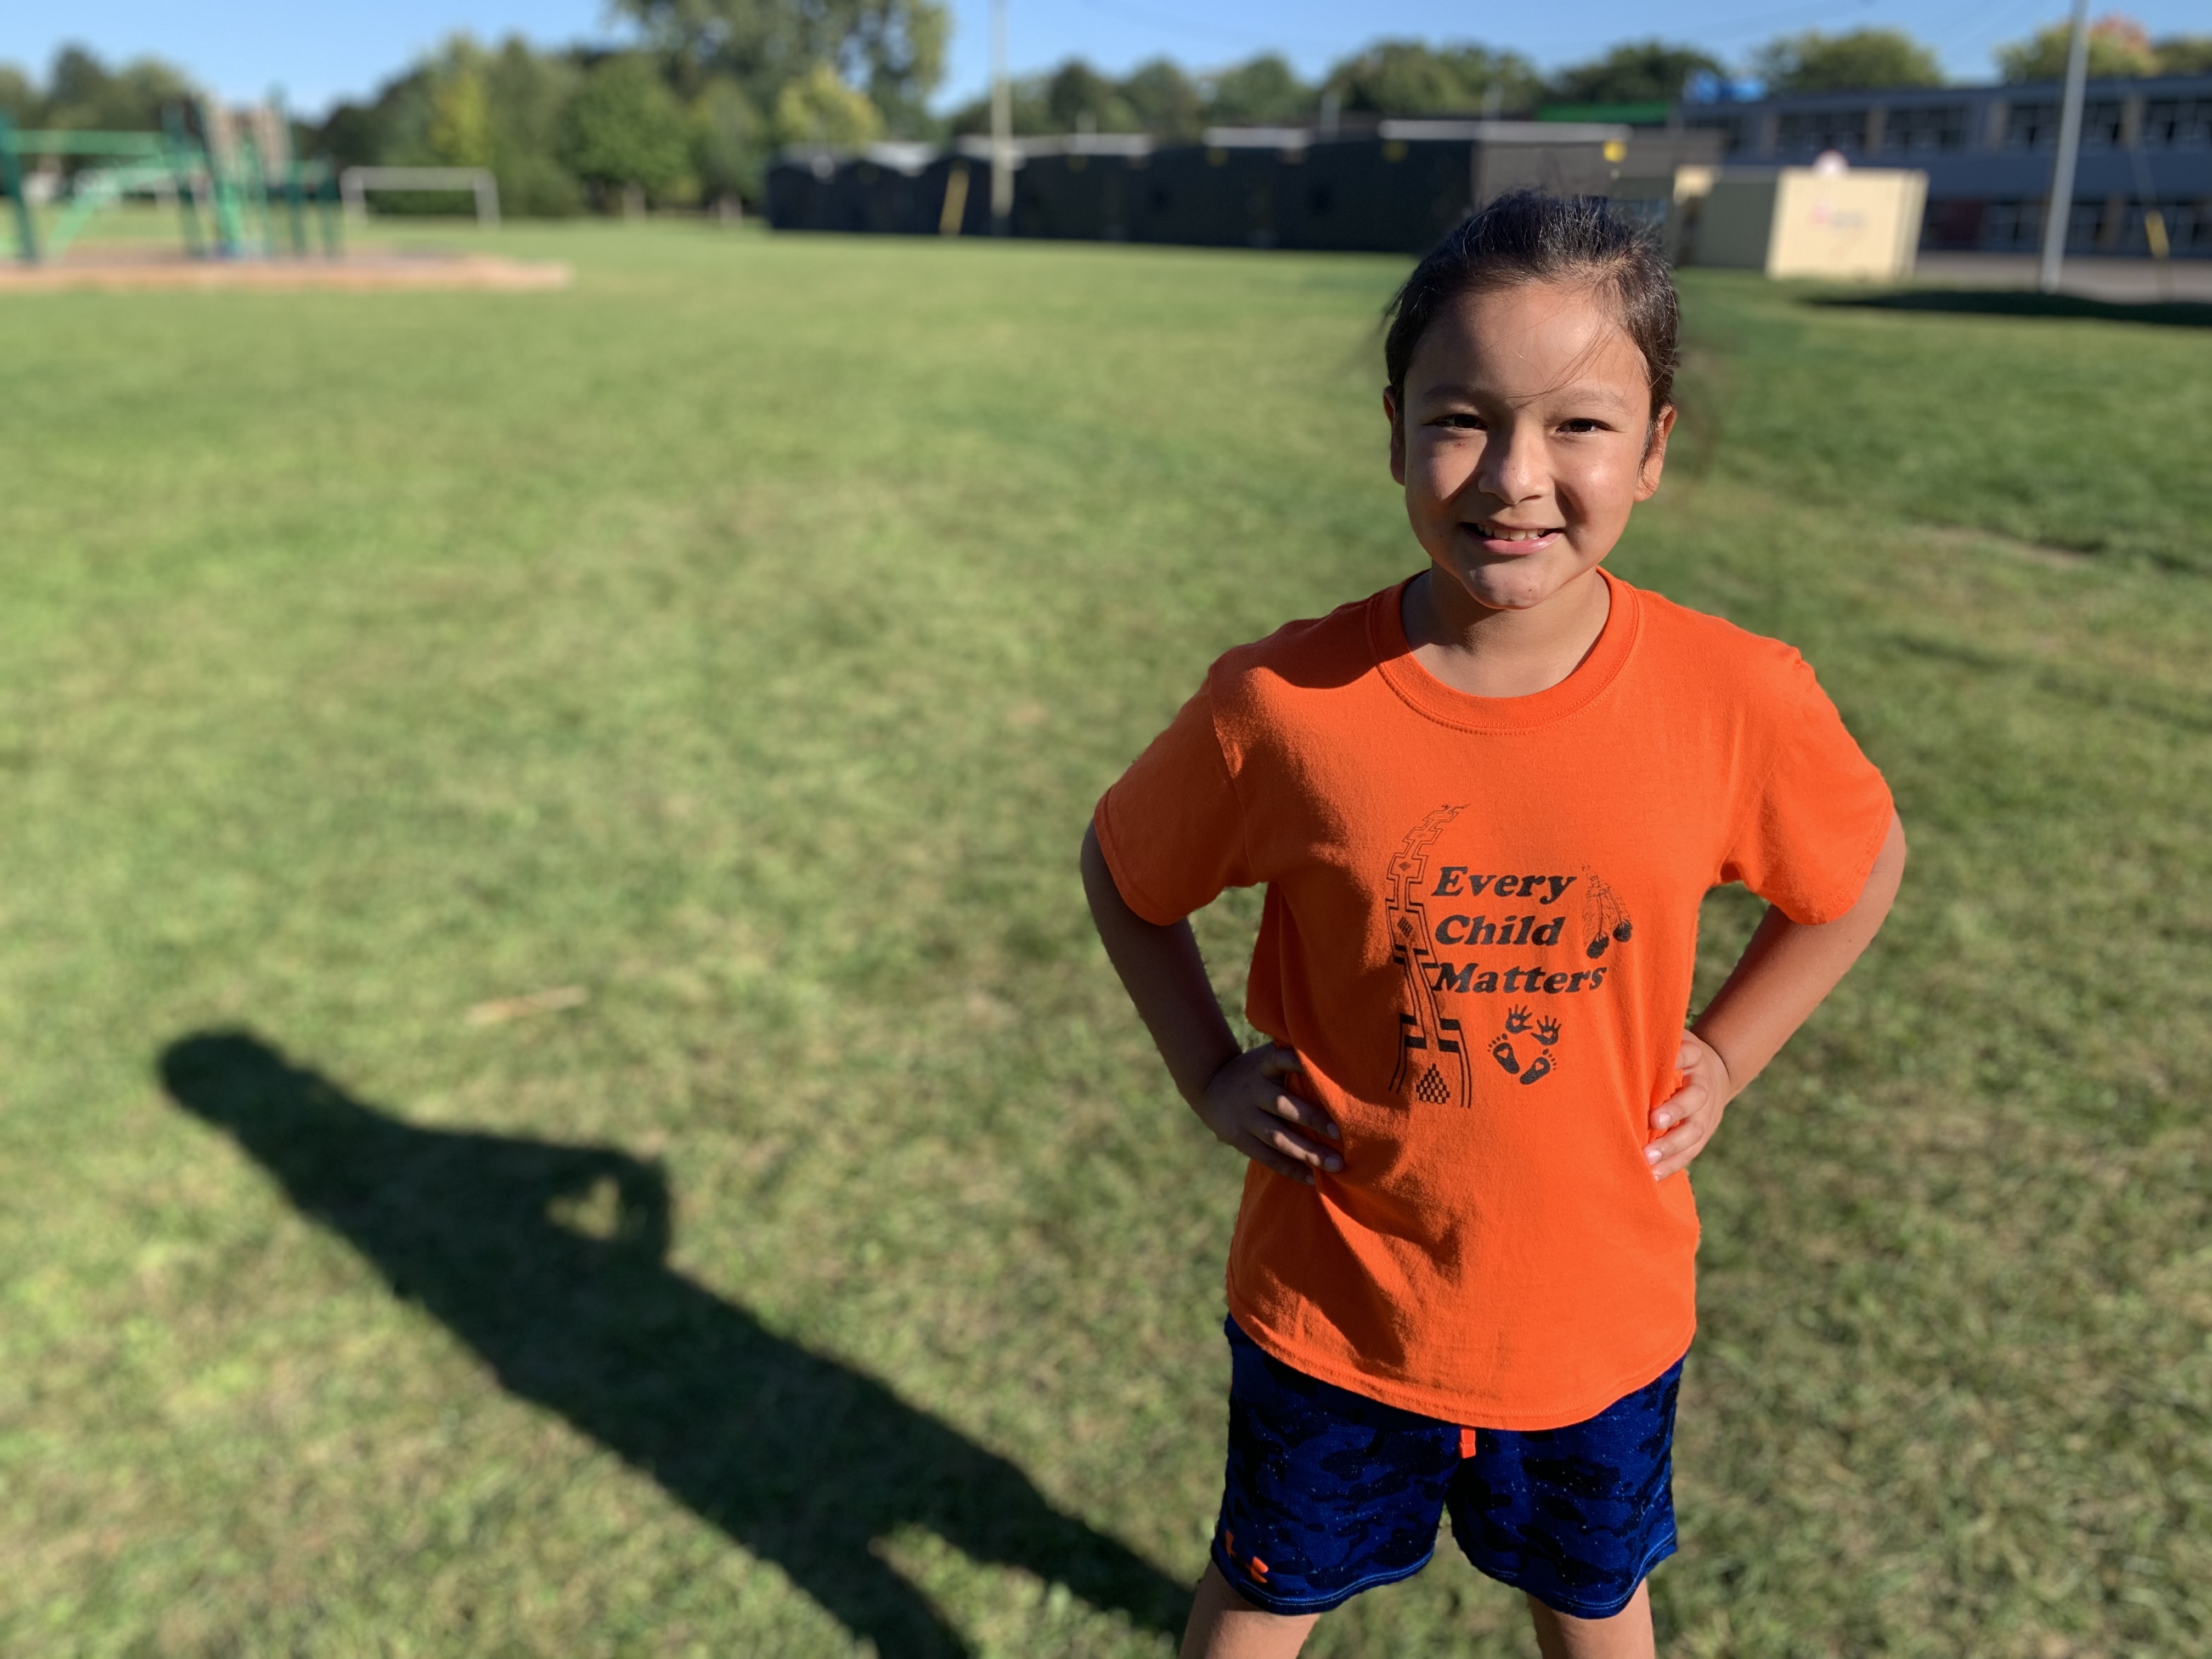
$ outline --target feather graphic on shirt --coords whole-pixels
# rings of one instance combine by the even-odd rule
[[[1384,901],[1393,963],[1401,970],[1407,1005],[1400,1012],[1397,1054],[1390,1092],[1402,1095],[1411,1079],[1413,1097],[1429,1105],[1471,1103],[1472,1075],[1459,1021],[1443,1013],[1428,970],[1431,933],[1422,900],[1430,850],[1445,829],[1466,807],[1445,805],[1429,813],[1408,835],[1389,866]]]
[[[1585,955],[1592,959],[1600,958],[1614,943],[1626,944],[1632,935],[1633,925],[1617,891],[1585,866],[1583,894]]]

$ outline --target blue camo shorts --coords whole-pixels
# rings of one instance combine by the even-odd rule
[[[1364,1589],[1413,1576],[1430,1561],[1444,1511],[1462,1551],[1478,1570],[1571,1616],[1606,1619],[1623,1610],[1650,1570],[1676,1549],[1671,1492],[1671,1445],[1682,1361],[1585,1422],[1546,1431],[1470,1429],[1382,1403],[1300,1372],[1264,1352],[1231,1319],[1225,1323],[1233,1363],[1224,1496],[1211,1553],[1229,1583],[1254,1605],[1288,1615],[1327,1612]]]

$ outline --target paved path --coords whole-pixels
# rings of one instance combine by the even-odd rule
[[[2068,258],[2063,268],[2062,291],[2109,302],[2212,302],[2212,259],[2188,258],[2160,263],[2150,258]],[[1923,284],[1958,288],[2030,289],[2036,288],[2039,263],[2033,256],[1975,253],[1923,253],[1917,259],[1914,277]]]

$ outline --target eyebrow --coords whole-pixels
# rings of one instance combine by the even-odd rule
[[[1634,401],[1610,386],[1578,380],[1566,382],[1564,386],[1547,388],[1534,395],[1540,397],[1564,395],[1614,404],[1627,404]],[[1441,398],[1477,403],[1500,394],[1457,382],[1443,382],[1422,389],[1419,401],[1426,403]]]

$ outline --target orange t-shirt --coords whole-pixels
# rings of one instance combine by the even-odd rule
[[[1580,1422],[1662,1373],[1691,1343],[1698,1223],[1687,1178],[1653,1182],[1644,1156],[1650,1109],[1680,1085],[1674,1063],[1690,999],[1699,901],[1711,887],[1740,880],[1802,924],[1833,921],[1856,902],[1892,818],[1889,792],[1796,651],[1607,577],[1612,607],[1598,642],[1566,680],[1530,696],[1484,699],[1450,690],[1417,665],[1401,623],[1402,585],[1234,650],[1097,805],[1097,836],[1124,901],[1154,924],[1173,923],[1234,885],[1267,884],[1246,1006],[1254,1027],[1301,1054],[1292,1084],[1340,1125],[1344,1169],[1310,1186],[1249,1165],[1227,1272],[1230,1310],[1261,1346],[1302,1370],[1381,1401],[1463,1425],[1529,1431]]]

